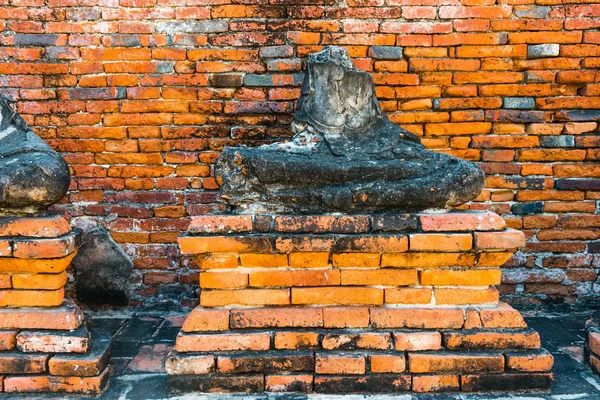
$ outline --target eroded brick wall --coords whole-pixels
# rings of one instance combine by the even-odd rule
[[[16,100],[19,111],[41,136],[66,157],[75,176],[70,193],[60,208],[67,210],[81,226],[94,219],[103,222],[135,261],[136,305],[179,304],[189,305],[197,300],[197,270],[179,257],[175,239],[189,224],[187,217],[218,210],[211,166],[223,145],[255,144],[290,136],[288,125],[302,78],[301,65],[305,55],[327,44],[345,45],[359,67],[373,72],[381,105],[392,120],[421,136],[427,147],[479,162],[488,175],[487,188],[471,208],[488,209],[503,215],[511,226],[526,231],[530,244],[505,267],[503,293],[515,303],[594,301],[600,256],[598,201],[600,197],[599,135],[596,123],[600,117],[600,1],[564,0],[119,0],[2,0],[0,8],[2,92]]]

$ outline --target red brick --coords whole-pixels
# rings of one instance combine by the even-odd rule
[[[242,305],[244,306],[281,305],[285,305],[290,304],[290,292],[286,289],[262,289],[258,290],[252,289],[241,289],[239,290],[215,290],[209,291],[205,290],[201,292],[200,301],[200,305],[206,307],[216,307]]]
[[[477,350],[500,349],[536,349],[540,347],[540,338],[538,333],[534,331],[508,332],[483,331],[481,332],[444,332],[444,341],[445,347],[451,350]]]
[[[252,231],[252,217],[249,215],[207,215],[203,216],[194,216],[188,229],[189,232],[200,233],[221,233],[248,232]]]
[[[464,251],[471,249],[472,245],[473,239],[471,234],[442,234],[428,233],[426,234],[413,234],[409,235],[410,251],[447,251],[449,252]]]
[[[483,326],[486,328],[522,328],[527,326],[520,312],[516,310],[506,303],[499,303],[498,307],[490,309],[481,309],[479,312]]]
[[[19,332],[20,331],[10,330],[2,330],[4,331],[0,331],[0,351],[8,351],[14,349],[16,345],[16,337]]]

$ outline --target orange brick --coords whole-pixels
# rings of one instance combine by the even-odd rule
[[[373,373],[403,373],[406,369],[406,360],[404,355],[373,354],[369,356],[370,364],[370,371]]]
[[[438,352],[436,353],[409,353],[409,371],[412,373],[476,373],[501,373],[504,369],[504,358],[501,354],[495,355],[462,354],[458,353],[446,353]]]
[[[412,390],[415,392],[425,392],[456,391],[460,390],[459,375],[413,375]]]
[[[511,252],[486,252],[484,253],[480,253],[478,259],[476,266],[479,267],[499,267],[503,265],[512,257],[513,253]]]
[[[282,271],[259,271],[250,273],[250,286],[255,287],[284,287],[307,286],[317,286],[340,285],[340,270],[328,269],[326,270],[304,270]]]
[[[12,286],[11,275],[7,274],[0,274],[0,289],[8,289],[12,288]]]
[[[331,287],[325,288],[321,287],[319,288],[292,288],[292,304],[339,305],[350,305],[373,304],[383,304],[383,289],[356,287]]]
[[[369,326],[369,309],[364,307],[345,307],[343,308],[327,307],[323,309],[323,317],[324,321],[323,326],[326,328],[360,328]]]
[[[221,331],[229,329],[229,310],[217,310],[205,309],[201,307],[196,307],[189,315],[186,319],[181,330],[185,332]]]
[[[249,253],[245,254],[240,254],[240,262],[243,267],[282,267],[288,265],[288,260],[287,255],[283,254],[260,254]]]
[[[411,251],[440,251],[444,252],[463,251],[471,249],[473,241],[472,235],[468,234],[438,234],[428,233],[426,234],[413,234],[409,235],[409,245]]]
[[[444,332],[444,343],[447,348],[451,350],[477,350],[500,349],[512,349],[516,350],[525,349],[538,349],[541,345],[539,334],[534,331],[464,331],[460,332]]]
[[[61,305],[64,299],[64,288],[59,290],[51,291],[19,290],[4,290],[0,291],[0,307],[52,307]]]
[[[6,219],[0,222],[0,237],[11,237],[18,236],[31,237],[56,238],[67,234],[72,231],[70,225],[65,218],[58,214],[52,214],[44,217],[23,217],[12,219]]]
[[[438,332],[394,332],[394,348],[399,351],[410,351],[433,350],[439,350],[442,346],[442,335]]]
[[[259,237],[241,236],[181,236],[177,239],[181,254],[190,254],[213,253],[223,252],[228,253],[237,253],[268,252],[272,251],[272,245],[267,239]]]
[[[230,324],[233,329],[244,328],[286,327],[321,327],[323,324],[323,316],[322,309],[318,308],[308,308],[286,307],[271,308],[267,307],[266,308],[233,310],[231,314],[231,320]]]
[[[312,332],[276,332],[274,340],[275,348],[278,349],[313,349],[318,348],[319,342],[319,337],[318,333]]]
[[[13,244],[13,256],[17,258],[26,259],[54,259],[64,257],[76,251],[76,239],[78,234],[74,232],[58,238],[51,238],[31,239],[20,241],[15,241]]]
[[[323,354],[317,354],[315,362],[315,372],[318,374],[364,374],[366,370],[366,361],[364,355],[349,355]]]
[[[67,274],[64,272],[57,274],[12,274],[12,284],[14,289],[33,289],[56,290],[61,289],[67,283]]]
[[[536,352],[530,353],[511,353],[505,354],[506,360],[506,366],[508,370],[523,372],[546,372],[551,370],[554,360],[553,355],[543,349]]]
[[[445,286],[484,286],[501,284],[501,273],[500,269],[478,269],[476,270],[424,270],[420,272],[420,281],[422,285]]]
[[[242,288],[248,286],[248,274],[235,272],[200,272],[200,287],[203,288],[215,289],[224,288]]]
[[[475,246],[479,249],[514,249],[525,246],[525,235],[519,231],[510,229],[500,232],[474,232],[475,240]]]
[[[499,299],[499,295],[497,289],[493,288],[482,290],[458,288],[447,289],[435,288],[434,293],[436,304],[441,305],[445,305],[449,304],[456,305],[482,304],[493,303],[497,303]]]
[[[179,352],[202,352],[225,351],[243,351],[247,350],[258,351],[268,350],[270,346],[270,335],[267,333],[247,333],[241,334],[233,333],[215,335],[211,334],[205,335],[201,334],[185,335],[179,335],[176,340],[175,350]]]
[[[332,262],[333,266],[338,267],[352,267],[359,268],[376,267],[380,265],[380,260],[381,256],[377,253],[338,253],[333,255]]]
[[[9,376],[4,379],[4,391],[8,393],[36,393],[43,392],[66,393],[99,394],[108,382],[109,372],[107,367],[99,376],[91,377],[68,377],[39,375],[29,376]]]
[[[311,392],[313,384],[313,374],[308,374],[306,375],[269,375],[265,376],[265,389],[270,392]]]
[[[341,275],[341,285],[348,285],[373,286],[405,286],[417,284],[417,270],[397,270],[391,269],[363,270],[353,269],[351,270],[342,270]]]
[[[429,268],[458,266],[470,266],[474,265],[475,259],[475,255],[471,253],[399,253],[395,254],[382,254],[382,267],[388,267],[411,268]]]
[[[54,330],[75,330],[81,326],[84,316],[80,309],[67,297],[61,306],[57,307],[25,308],[6,308],[0,309],[0,329],[31,329]]]
[[[266,305],[283,305],[290,304],[290,292],[286,289],[242,289],[238,290],[232,290],[202,291],[200,297],[200,305],[207,307],[215,307],[239,305],[249,306]]]
[[[397,328],[420,329],[458,329],[462,327],[464,322],[464,315],[462,310],[454,308],[435,309],[431,308],[420,308],[416,309],[412,308],[378,308],[372,307],[370,314],[371,324],[376,328]]]
[[[596,355],[600,354],[600,333],[590,331],[588,335],[589,347],[590,351]]]
[[[2,330],[0,333],[0,351],[7,351],[15,349],[16,344],[16,337],[19,331],[15,330]]]
[[[203,255],[197,258],[196,261],[199,266],[201,270],[217,269],[226,268],[237,268],[239,264],[238,260],[238,256],[235,254],[225,254],[211,254]]]
[[[330,252],[295,252],[289,254],[289,266],[296,268],[318,268],[327,267],[329,264]]]
[[[516,310],[506,303],[500,302],[496,308],[488,309],[482,309],[479,311],[482,324],[486,328],[523,328],[527,326],[520,312]]]
[[[385,290],[385,304],[430,304],[432,297],[432,288],[389,288]]]
[[[324,350],[344,350],[367,349],[373,349],[386,350],[391,348],[391,338],[389,333],[385,333],[365,332],[366,333],[346,334],[324,334],[321,345]]]

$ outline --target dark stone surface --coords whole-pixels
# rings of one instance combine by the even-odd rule
[[[415,211],[424,209],[453,207],[474,199],[483,190],[484,172],[473,163],[444,154],[425,150],[418,137],[391,122],[380,110],[371,75],[354,67],[346,51],[336,47],[328,47],[321,51],[310,55],[301,93],[292,125],[295,136],[291,141],[251,148],[243,147],[225,148],[216,165],[216,177],[221,186],[222,199],[236,212],[357,212],[387,210]]]
[[[5,98],[0,97],[0,215],[36,215],[43,214],[46,209],[64,196],[68,189],[70,182],[70,172],[66,161],[30,129],[20,115],[13,110]]]
[[[354,376],[315,376],[314,389],[315,393],[345,394],[350,393],[392,393],[409,391],[411,386],[411,375],[385,374],[380,375],[369,375],[353,377]]]
[[[133,268],[133,263],[120,247],[103,227],[99,226],[90,230],[83,236],[79,250],[72,263],[76,278],[76,295],[79,300],[87,303],[98,304],[127,305],[128,304],[130,287],[129,278]]]

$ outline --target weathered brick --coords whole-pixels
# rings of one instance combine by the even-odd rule
[[[366,370],[366,361],[364,355],[349,355],[323,354],[317,353],[315,361],[315,372],[318,374],[364,374]]]
[[[501,354],[493,355],[495,354],[459,353],[442,352],[432,353],[415,353],[409,352],[409,370],[413,373],[501,373],[504,369],[504,358]]]

